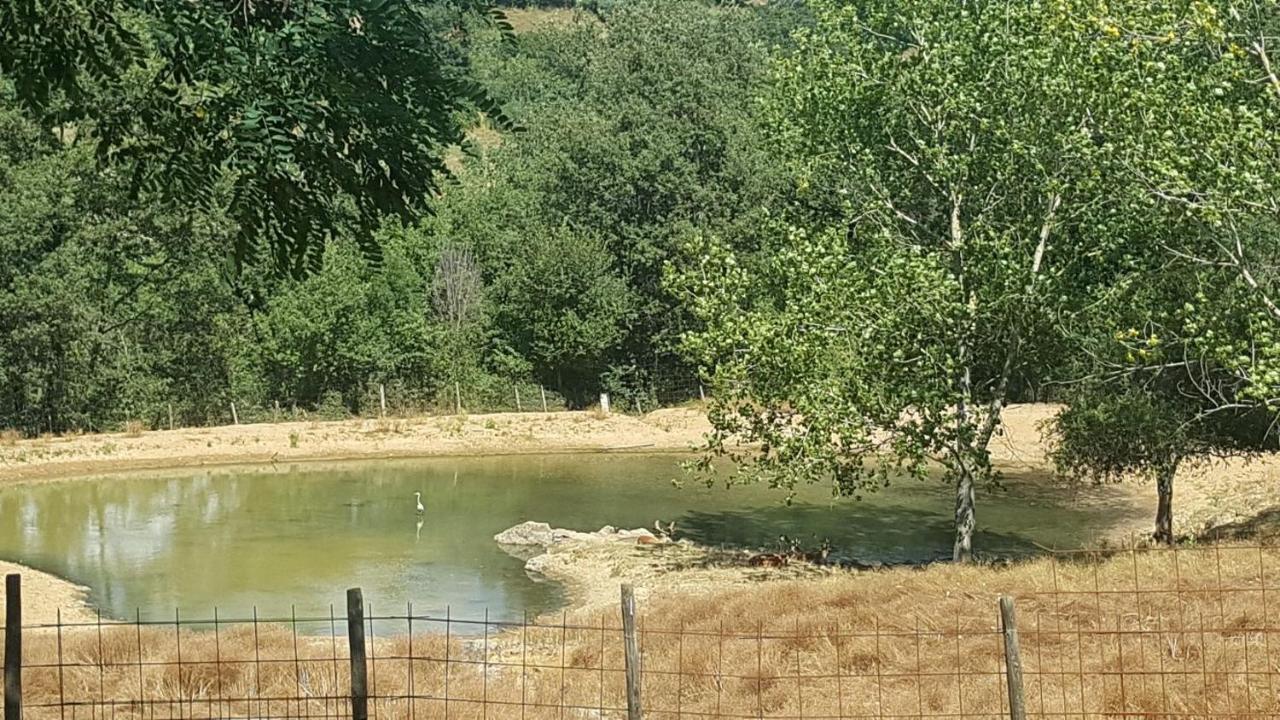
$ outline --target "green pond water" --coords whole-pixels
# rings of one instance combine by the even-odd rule
[[[344,589],[360,585],[374,613],[403,613],[411,601],[415,613],[509,620],[554,609],[564,601],[558,585],[527,575],[521,561],[492,542],[493,534],[527,519],[575,529],[652,526],[656,519],[676,522],[679,535],[704,543],[752,547],[773,545],[782,534],[813,544],[827,537],[840,555],[866,561],[901,562],[944,558],[950,551],[952,494],[941,482],[904,481],[861,500],[832,500],[826,488],[808,487],[788,507],[781,492],[764,487],[674,487],[671,480],[680,475],[678,456],[576,455],[433,459],[190,471],[161,476],[121,477],[11,487],[0,490],[0,555],[90,587],[90,600],[108,617],[172,620],[176,609],[185,618],[248,617],[255,609],[260,617],[328,616],[331,603],[342,620]],[[980,494],[978,547],[989,553],[1025,554],[1039,545],[1073,547],[1105,530],[1110,518],[1074,505],[1065,493],[988,490]],[[427,509],[420,525],[413,494],[420,491]]]

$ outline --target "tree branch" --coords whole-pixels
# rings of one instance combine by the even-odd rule
[[[1252,49],[1259,58],[1263,66],[1264,71],[1271,85],[1279,97],[1280,95],[1280,79],[1271,66],[1265,45],[1265,39],[1261,38],[1252,45]]]
[[[1030,282],[1033,286],[1040,270],[1055,215],[1061,203],[1061,195],[1056,193],[1051,196],[1048,210],[1040,231],[1038,244],[1035,251],[1031,271],[1031,278]]]

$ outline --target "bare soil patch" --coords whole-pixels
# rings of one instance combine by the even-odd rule
[[[606,416],[588,412],[525,413],[347,420],[330,422],[284,422],[156,431],[48,437],[14,441],[0,446],[0,482],[44,480],[127,471],[213,465],[360,459],[573,452],[689,452],[710,428],[703,413],[695,408],[659,410],[640,417],[617,414]]]

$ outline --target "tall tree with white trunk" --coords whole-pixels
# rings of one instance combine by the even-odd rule
[[[794,172],[794,211],[777,219],[768,246],[747,252],[720,238],[699,238],[688,245],[689,264],[672,275],[706,328],[686,336],[686,346],[715,377],[718,392],[710,414],[715,427],[701,467],[710,471],[718,454],[737,459],[731,481],[765,480],[789,488],[800,482],[830,482],[836,495],[859,495],[898,476],[940,473],[955,488],[955,561],[970,560],[974,551],[977,491],[997,478],[989,450],[1011,391],[1045,375],[1060,351],[1059,319],[1105,288],[1114,263],[1108,236],[1090,237],[1088,229],[1109,211],[1108,143],[1100,135],[1110,112],[1087,46],[1094,40],[1073,30],[1065,10],[1020,2],[889,1],[815,3],[816,26],[798,35],[796,51],[779,61],[766,111]]]

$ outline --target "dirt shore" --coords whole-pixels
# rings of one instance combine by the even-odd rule
[[[18,573],[22,575],[22,607],[24,624],[54,623],[60,609],[62,622],[89,622],[97,616],[86,602],[87,589],[52,575],[35,570],[19,564],[0,560],[0,575]],[[0,606],[7,601],[5,587],[0,584]]]
[[[703,413],[691,408],[658,410],[641,417],[616,414],[608,416],[587,412],[519,413],[315,422],[268,423],[144,432],[132,435],[121,433],[45,437],[0,444],[0,483],[37,481],[106,474],[116,472],[215,465],[442,456],[583,452],[688,452],[710,428]]]

